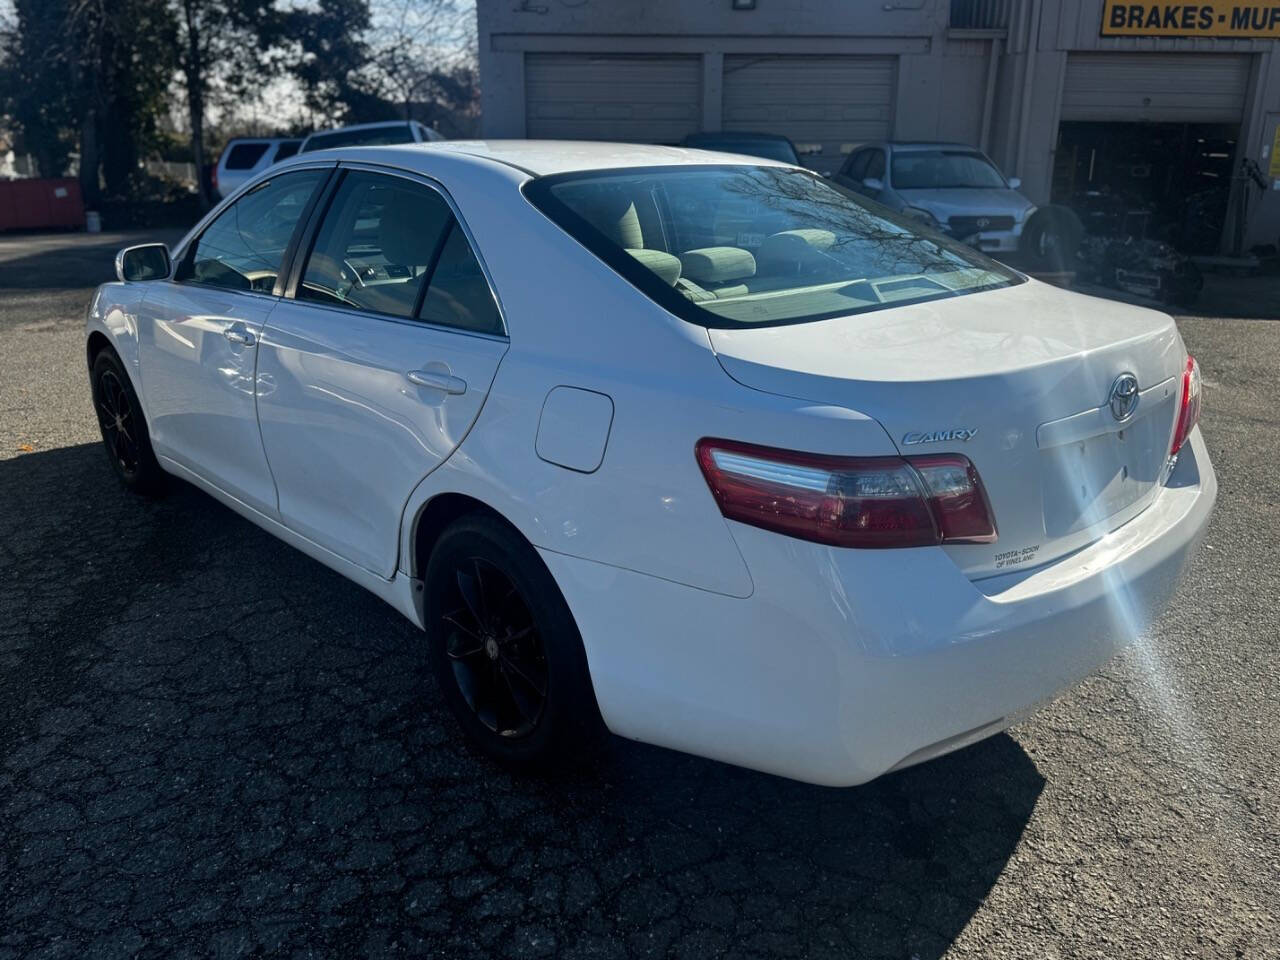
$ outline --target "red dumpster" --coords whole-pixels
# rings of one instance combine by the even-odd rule
[[[53,179],[20,179],[0,182],[0,230],[68,228],[83,228],[85,221],[84,208],[78,180],[70,178]]]

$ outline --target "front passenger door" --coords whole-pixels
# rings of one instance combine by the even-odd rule
[[[292,240],[301,227],[306,209],[333,167],[289,171],[262,183],[221,212],[184,250],[172,278],[151,287],[139,313],[139,350],[142,388],[156,454],[186,469],[263,514],[276,517],[276,492],[258,433],[254,380],[258,341],[267,318],[279,302],[275,288]]]
[[[382,577],[391,578],[397,566],[401,514],[414,487],[456,449],[478,415],[507,344],[503,319],[468,235],[439,188],[417,177],[357,169],[346,170],[328,202],[291,296],[272,313],[264,330],[258,364],[258,408],[263,444],[279,489],[281,521],[308,539]]]

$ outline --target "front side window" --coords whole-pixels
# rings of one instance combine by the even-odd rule
[[[316,237],[296,294],[296,298],[483,333],[502,334],[501,319],[483,271],[449,205],[437,191],[403,178],[359,171],[348,172],[333,197]]]
[[[1007,184],[1000,172],[982,155],[971,151],[942,150],[914,150],[895,153],[892,165],[892,181],[895,189],[953,189],[974,188],[1007,189]]]
[[[312,194],[328,170],[305,170],[281,175],[262,184],[227,208],[208,226],[192,246],[178,274],[177,280],[237,290],[272,293],[289,243]]]
[[[735,327],[803,322],[987,290],[1022,282],[1018,274],[965,246],[809,172],[779,167],[725,166],[684,166],[566,174],[535,179],[524,187],[527,198],[565,230],[655,301],[686,320],[710,327]]]

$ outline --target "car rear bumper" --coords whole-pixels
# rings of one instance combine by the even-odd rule
[[[600,708],[610,730],[627,737],[815,783],[851,786],[991,735],[1098,668],[1164,610],[1208,521],[1217,491],[1213,471],[1197,429],[1166,487],[1144,513],[1094,544],[1044,566],[978,581],[969,581],[940,548],[864,551],[822,547],[735,523],[731,525],[756,587],[748,599],[731,598],[614,567],[543,550],[542,555],[560,585],[581,629]]]

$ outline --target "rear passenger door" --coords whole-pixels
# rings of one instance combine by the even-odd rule
[[[391,578],[397,565],[400,517],[412,489],[456,448],[478,415],[508,342],[496,298],[468,232],[443,191],[427,179],[369,168],[347,167],[319,205],[290,278],[287,296],[270,316],[259,347],[257,391],[262,440],[279,493],[280,517],[285,524],[318,544],[380,576]]]

